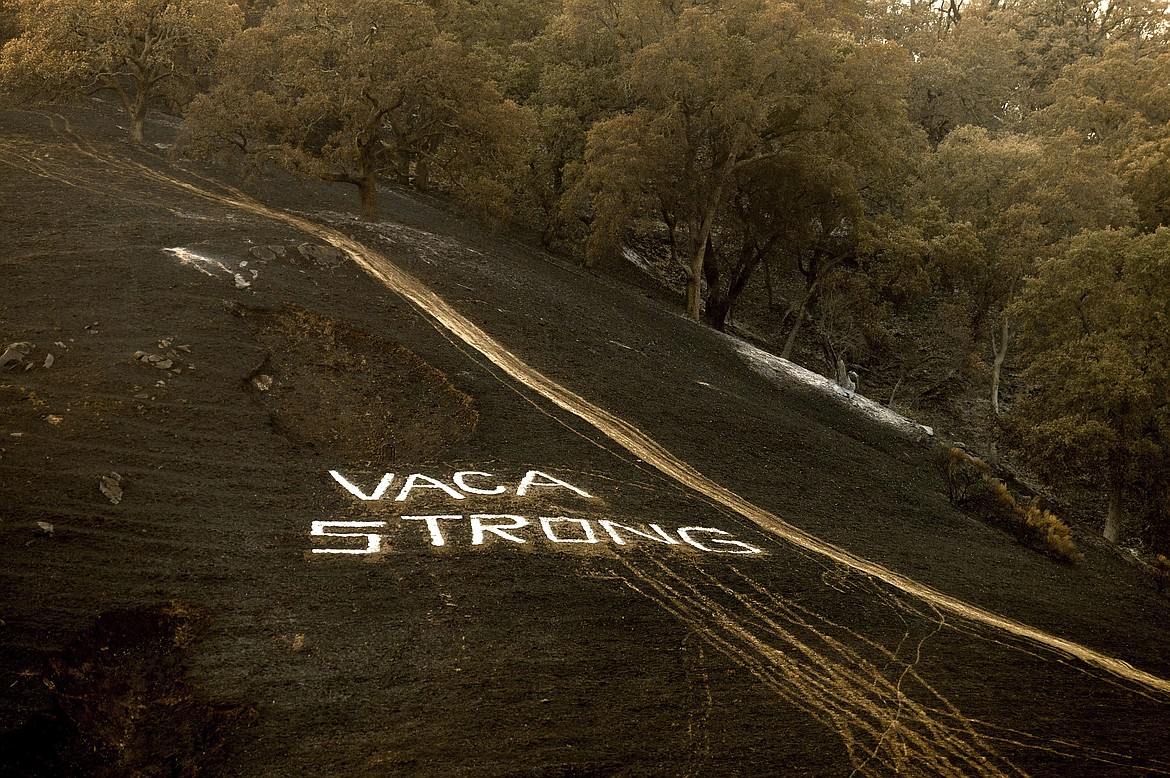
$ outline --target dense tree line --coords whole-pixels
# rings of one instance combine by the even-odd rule
[[[889,395],[946,393],[958,375],[985,387],[988,447],[1002,437],[1044,474],[1098,486],[1111,496],[1106,534],[1117,539],[1125,506],[1140,506],[1144,539],[1170,550],[1170,350],[1166,333],[1170,291],[1170,18],[1165,0],[694,0],[0,0],[0,78],[11,93],[44,97],[112,89],[130,116],[130,141],[141,142],[145,113],[153,105],[186,115],[181,147],[190,155],[222,154],[261,168],[269,164],[358,187],[363,218],[377,219],[377,181],[441,190],[474,204],[496,222],[515,217],[538,228],[543,240],[594,264],[614,261],[633,245],[671,262],[685,283],[687,315],[724,329],[751,290],[766,290],[773,336],[786,357],[801,354],[829,374],[856,367]],[[1009,364],[1023,371],[1008,393],[1002,387]]]

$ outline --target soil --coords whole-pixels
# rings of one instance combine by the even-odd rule
[[[872,421],[821,391],[755,373],[730,338],[685,320],[677,303],[634,283],[621,263],[592,272],[486,228],[434,198],[385,189],[381,222],[356,222],[356,190],[276,176],[255,183],[123,144],[113,103],[99,102],[53,112],[0,109],[1,347],[19,343],[0,380],[0,775],[822,776],[947,775],[1124,776],[1170,773],[1170,601],[1117,551],[1080,535],[1083,564],[1059,564],[952,506],[933,461],[933,443]],[[147,139],[165,145],[170,127],[154,124]],[[437,295],[424,305],[402,277]]]

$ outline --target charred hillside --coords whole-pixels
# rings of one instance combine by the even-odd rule
[[[1120,775],[1170,773],[1163,733],[1170,718],[1170,604],[1149,576],[1100,544],[1081,542],[1079,564],[1059,562],[956,506],[931,438],[862,413],[859,399],[819,391],[648,293],[484,227],[457,208],[398,189],[381,188],[378,220],[357,221],[355,188],[276,175],[240,183],[223,168],[190,166],[116,140],[119,114],[100,103],[58,112],[0,111],[4,293],[0,300],[4,344],[24,344],[0,373],[0,775],[875,775]],[[165,140],[160,127],[147,123],[146,140]]]

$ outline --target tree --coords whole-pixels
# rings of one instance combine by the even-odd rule
[[[241,7],[245,16],[245,25],[249,27],[257,26],[262,21],[263,15],[284,0],[243,0]]]
[[[292,171],[358,186],[364,219],[377,219],[377,180],[387,174],[415,187],[444,186],[498,218],[506,217],[511,177],[524,168],[530,124],[527,112],[502,97],[494,84],[482,77],[478,63],[457,41],[437,30],[433,12],[427,5],[399,0],[299,0],[273,8],[260,26],[245,31],[224,48],[217,85],[192,105],[183,144],[192,153],[207,153],[226,146],[258,162],[272,161]]]
[[[1143,41],[1165,37],[1166,0],[983,0],[966,15],[966,19],[978,18],[986,23],[1015,32],[1019,45],[1013,52],[1025,75],[1023,86],[1025,112],[1045,106],[1047,90],[1061,75],[1064,68],[1077,62],[1100,56],[1111,44],[1122,42],[1139,47]]]
[[[903,52],[895,47],[854,42],[827,19],[823,30],[795,7],[782,3],[698,6],[684,10],[660,37],[638,50],[631,63],[630,86],[636,109],[593,126],[573,194],[590,205],[589,263],[615,253],[635,216],[663,223],[671,254],[687,272],[687,314],[698,321],[704,310],[703,287],[716,296],[710,309],[721,323],[752,270],[783,242],[793,257],[803,261],[812,288],[835,241],[861,209],[861,192],[874,184],[873,171],[895,165],[905,147],[898,134],[907,126],[901,93]],[[720,292],[722,278],[730,284]]]
[[[1019,91],[1028,78],[1016,55],[1021,45],[1015,29],[978,18],[965,20],[937,40],[929,40],[920,50],[911,70],[909,101],[911,117],[926,131],[932,146],[937,146],[949,132],[963,125],[977,125],[993,131],[1018,129],[1020,103],[1029,99]]]
[[[622,238],[630,216],[649,205],[660,212],[670,231],[671,251],[687,271],[687,313],[697,321],[701,313],[700,285],[708,241],[736,166],[757,138],[768,105],[749,84],[752,74],[751,41],[728,25],[728,11],[693,8],[685,10],[672,30],[660,41],[651,42],[636,54],[630,81],[640,107],[633,112],[596,125],[591,129],[582,184],[596,214],[587,247],[588,263],[612,252]],[[623,170],[631,156],[640,163]],[[777,37],[787,37],[788,30],[780,29]]]
[[[966,124],[975,124],[991,130],[1023,131],[1032,114],[1052,101],[1048,90],[1063,74],[1065,68],[1099,57],[1111,46],[1121,44],[1135,51],[1165,44],[1168,30],[1166,24],[1167,0],[908,0],[887,16],[894,21],[876,25],[879,31],[908,47],[915,55],[910,103],[912,115],[928,133],[934,146],[951,130]]]
[[[658,39],[688,3],[663,4],[653,0],[569,0],[532,43],[532,51],[539,64],[538,86],[525,103],[540,113],[538,145],[530,177],[525,187],[537,219],[541,221],[546,245],[560,239],[576,244],[583,239],[581,213],[569,192],[575,182],[574,171],[579,171],[585,154],[587,133],[596,124],[636,109],[630,87],[630,68],[634,57],[648,42]]]
[[[1170,112],[1170,52],[1155,46],[1136,46],[1120,43],[1110,47],[1099,57],[1086,58],[1069,66],[1050,90],[1051,105],[1037,115],[1033,123],[1038,133],[1063,138],[1067,145],[1086,150],[1096,150],[1110,161],[1136,205],[1139,223],[1146,231],[1170,225]]]
[[[439,6],[439,28],[453,35],[463,45],[476,54],[506,96],[523,103],[538,89],[542,50],[533,43],[544,31],[561,4],[552,0],[493,0],[489,2],[474,0],[452,0]]]
[[[25,96],[42,99],[111,90],[118,96],[130,119],[129,137],[132,143],[142,144],[145,120],[151,100],[172,94],[211,63],[219,47],[241,29],[243,17],[237,3],[221,0],[16,0],[22,23],[22,33],[4,47],[0,61],[0,82]]]
[[[1049,477],[1084,478],[1108,490],[1109,506],[1103,534],[1116,542],[1125,523],[1123,509],[1127,490],[1139,489],[1153,511],[1153,540],[1165,551],[1170,541],[1170,229],[1163,228],[1152,234],[1140,234],[1130,230],[1086,232],[1071,241],[1067,251],[1042,265],[1011,310],[1021,320],[1028,390],[1011,412],[1025,458]]]
[[[990,392],[993,414],[999,414],[999,384],[1012,336],[1012,319],[1007,309],[1025,277],[1039,260],[1050,255],[1060,241],[1084,230],[1126,225],[1132,218],[1132,203],[1121,193],[1121,184],[1100,155],[1053,142],[1011,133],[992,134],[980,127],[964,127],[949,134],[927,161],[924,176],[928,192],[940,202],[952,222],[970,225],[979,244],[980,272],[964,274],[973,330],[981,342],[990,346],[993,359]]]

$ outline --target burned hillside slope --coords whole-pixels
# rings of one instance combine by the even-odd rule
[[[147,743],[143,774],[304,775],[1117,775],[1170,773],[1165,741],[1170,606],[1131,568],[1092,548],[1081,566],[1060,565],[952,508],[928,450],[799,386],[764,379],[721,337],[618,285],[496,234],[426,201],[387,190],[382,223],[355,223],[350,191],[290,181],[247,197],[154,156],[103,141],[111,118],[100,108],[55,114],[2,113],[6,295],[0,301],[5,343],[33,344],[19,362],[0,372],[0,592],[0,729],[7,732],[0,774],[29,775],[48,764],[68,775],[92,771],[75,747],[89,741],[68,712],[117,710],[117,699],[174,700],[206,714],[207,727],[160,733],[132,715],[112,716],[101,743]],[[159,639],[176,648],[159,694],[120,695],[100,684],[61,686],[56,679],[125,613],[168,613],[198,614],[199,640]],[[325,263],[290,249],[338,235],[359,255]],[[386,287],[405,277],[437,296],[430,310]],[[111,678],[157,678],[150,669]]]

